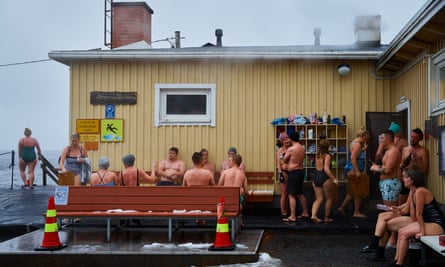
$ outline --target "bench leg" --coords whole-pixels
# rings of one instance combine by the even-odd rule
[[[421,244],[421,260],[420,265],[423,266],[427,266],[426,261],[426,249],[425,245]]]
[[[107,228],[106,232],[107,230],[106,236],[107,234],[107,242],[110,242],[111,231],[110,226],[111,228],[111,220],[108,216],[107,221]]]
[[[170,217],[168,220],[168,241],[171,242],[172,240],[172,220]]]
[[[231,236],[233,242],[235,240],[235,236],[237,220],[234,218],[231,219],[231,225],[232,223],[231,228],[232,228],[231,232]]]

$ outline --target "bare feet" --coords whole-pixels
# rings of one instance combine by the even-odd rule
[[[312,217],[311,219],[313,223],[318,224],[322,222],[322,220],[317,217]]]
[[[343,207],[339,207],[338,210],[341,214],[346,215],[345,211]]]
[[[360,213],[354,213],[353,217],[358,218],[366,218],[367,216],[367,215]]]
[[[332,218],[328,217],[327,216],[324,220],[324,223],[330,223],[334,221]]]

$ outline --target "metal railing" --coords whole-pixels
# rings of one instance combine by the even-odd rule
[[[47,158],[42,155],[41,155],[40,159],[41,163],[42,173],[42,182],[45,187],[47,184],[47,176],[49,176],[57,185],[58,183],[58,177],[59,169],[55,167],[49,162]]]
[[[9,152],[0,153],[0,156],[3,155],[11,154],[11,161],[8,167],[11,169],[11,184],[10,188],[12,191],[13,187],[13,178],[14,174],[15,158],[15,151],[13,150]]]

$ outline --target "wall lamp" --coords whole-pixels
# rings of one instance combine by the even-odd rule
[[[339,75],[344,76],[349,74],[351,70],[350,66],[348,64],[344,63],[337,65],[337,70],[339,74]]]

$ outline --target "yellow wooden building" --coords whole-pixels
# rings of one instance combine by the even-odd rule
[[[410,129],[418,127],[428,132],[435,131],[422,143],[430,150],[430,171],[427,184],[440,201],[445,202],[445,177],[439,175],[439,135],[435,133],[439,125],[445,125],[445,85],[445,1],[428,1],[389,45],[377,45],[358,39],[356,43],[348,46],[329,46],[316,44],[309,46],[226,47],[221,45],[186,48],[156,49],[150,48],[151,37],[143,42],[147,48],[124,46],[106,50],[51,51],[48,57],[70,67],[70,132],[77,132],[80,123],[109,118],[119,119],[111,122],[123,122],[121,140],[107,140],[101,132],[105,126],[99,125],[99,131],[85,132],[86,139],[93,144],[88,152],[94,166],[100,156],[106,155],[112,160],[110,169],[121,170],[121,156],[127,153],[136,154],[136,166],[149,170],[152,162],[166,158],[169,147],[175,146],[179,148],[179,156],[190,168],[192,153],[206,147],[210,153],[210,160],[219,165],[225,159],[228,147],[236,147],[242,156],[248,171],[275,171],[275,131],[270,122],[275,118],[298,114],[308,115],[314,112],[321,114],[325,109],[332,117],[346,117],[348,139],[352,140],[359,129],[366,125],[366,112],[371,111],[387,112],[396,111],[398,106],[408,103],[410,112],[408,118]],[[169,106],[168,102],[197,95],[203,97],[199,99],[205,108],[197,111],[187,110],[185,115]],[[348,66],[350,71],[345,75],[339,74],[339,66]],[[141,8],[151,15],[151,9],[144,3]]]

